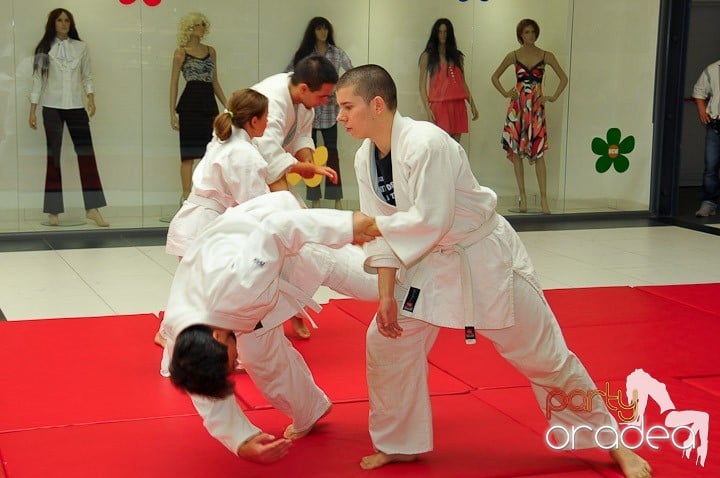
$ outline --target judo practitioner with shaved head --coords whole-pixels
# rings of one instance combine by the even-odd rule
[[[309,294],[295,284],[303,271],[312,274],[317,272],[306,270],[314,265],[306,260],[299,271],[292,260],[305,244],[314,243],[336,248],[352,243],[360,244],[374,238],[366,233],[374,222],[362,213],[319,209],[302,209],[291,192],[284,191],[266,194],[229,209],[213,221],[188,249],[175,273],[164,318],[164,327],[168,335],[167,349],[170,354],[170,377],[175,384],[188,392],[208,431],[234,453],[251,461],[270,462],[282,458],[289,450],[290,440],[300,438],[308,433],[316,422],[330,411],[331,401],[315,383],[305,362],[285,337],[280,324],[307,306],[318,308]],[[238,351],[248,373],[266,398],[276,408],[293,419],[279,440],[263,432],[249,421],[236,402],[229,376],[234,368]],[[244,360],[243,354],[252,354],[252,360]]]
[[[466,341],[473,343],[476,331],[490,340],[500,354],[529,379],[539,403],[544,405],[550,390],[592,390],[596,388],[581,362],[567,347],[555,317],[545,299],[526,250],[510,224],[495,211],[497,194],[476,182],[463,147],[435,125],[401,116],[397,109],[396,87],[388,72],[378,65],[366,65],[348,71],[338,81],[336,93],[340,109],[338,120],[352,137],[365,140],[356,154],[355,163],[362,211],[375,219],[380,238],[365,246],[367,268],[378,273],[379,309],[367,332],[367,374],[370,403],[369,430],[376,453],[363,458],[360,465],[367,470],[395,462],[411,461],[433,448],[432,416],[427,381],[427,358],[441,327],[465,329]],[[581,414],[568,408],[552,415],[551,424],[567,427],[586,425],[597,431],[602,426],[617,429],[617,424],[599,397],[595,397],[593,413]],[[627,477],[640,478],[652,476],[649,464],[627,448],[621,447],[609,451]],[[577,448],[593,447],[592,433],[577,435]],[[468,447],[480,440],[468,440]]]

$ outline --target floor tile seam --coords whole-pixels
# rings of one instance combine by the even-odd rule
[[[73,266],[58,250],[55,252],[63,262],[65,262],[67,265],[78,277],[100,300],[103,303],[112,311],[117,315],[128,315],[126,314],[122,314],[106,300],[104,296],[100,294],[99,290],[98,290],[77,270]]]
[[[198,416],[196,413],[185,413],[183,414],[179,414],[161,415],[145,417],[140,417],[117,419],[101,420],[85,422],[78,422],[62,424],[33,426],[20,428],[8,429],[4,429],[0,430],[0,436],[16,433],[67,428],[81,427],[97,425],[101,425],[121,423],[126,423],[148,421],[168,419]]]
[[[170,274],[171,278],[174,274],[166,268],[164,264],[157,260],[151,255],[147,253],[144,249],[148,247],[156,247],[163,246],[164,249],[165,244],[163,243],[162,245],[154,246],[137,246],[139,245],[134,246],[140,254],[141,254],[152,262],[156,264],[169,274]],[[177,259],[177,256],[171,256]],[[171,254],[164,253],[169,256]]]

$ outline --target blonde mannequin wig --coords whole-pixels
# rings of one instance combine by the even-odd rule
[[[182,47],[186,46],[195,25],[204,24],[205,28],[205,33],[203,37],[207,36],[210,31],[210,23],[207,17],[203,14],[199,12],[190,12],[183,16],[180,20],[178,24],[177,36],[178,46]]]

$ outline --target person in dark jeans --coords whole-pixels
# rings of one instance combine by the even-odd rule
[[[720,170],[720,61],[716,61],[705,68],[695,84],[693,90],[693,97],[696,103],[700,120],[706,127],[703,181],[703,194],[701,206],[695,214],[696,217],[704,217],[713,216],[717,213],[718,199],[720,195],[720,180],[718,174]]]

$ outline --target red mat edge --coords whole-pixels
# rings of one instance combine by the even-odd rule
[[[85,426],[100,425],[118,423],[135,422],[156,420],[160,420],[170,418],[178,418],[198,416],[198,413],[188,413],[184,414],[174,414],[122,419],[106,420],[86,422],[79,422],[67,424],[63,424],[40,426],[27,427],[11,429],[0,430],[0,435],[38,430],[74,427],[79,426]],[[1,450],[0,451],[0,459],[2,459]]]
[[[646,285],[633,286],[632,288],[649,295],[662,298],[669,301],[677,303],[708,314],[720,318],[720,314],[711,311],[698,306],[691,302],[660,294],[658,289],[663,287],[684,286],[699,286],[711,284],[720,284],[716,282],[712,282],[708,283],[677,284]]]
[[[151,316],[159,320],[159,316],[155,313],[151,312],[146,313],[116,314],[111,314],[88,316],[59,317],[47,318],[37,318],[23,319],[0,321],[0,326],[2,324],[25,323],[40,323],[49,321],[70,320],[74,321],[77,320],[88,320],[107,319],[118,318],[141,317]]]
[[[444,397],[451,396],[468,395],[472,392],[476,390],[474,387],[470,390],[466,390],[455,392],[435,393],[431,393],[429,397]],[[338,405],[349,404],[356,404],[369,403],[369,399],[341,399],[337,400],[333,400],[331,401],[333,405],[338,404]],[[259,411],[273,409],[272,405],[266,404],[262,404],[264,405],[252,406],[244,411]]]

